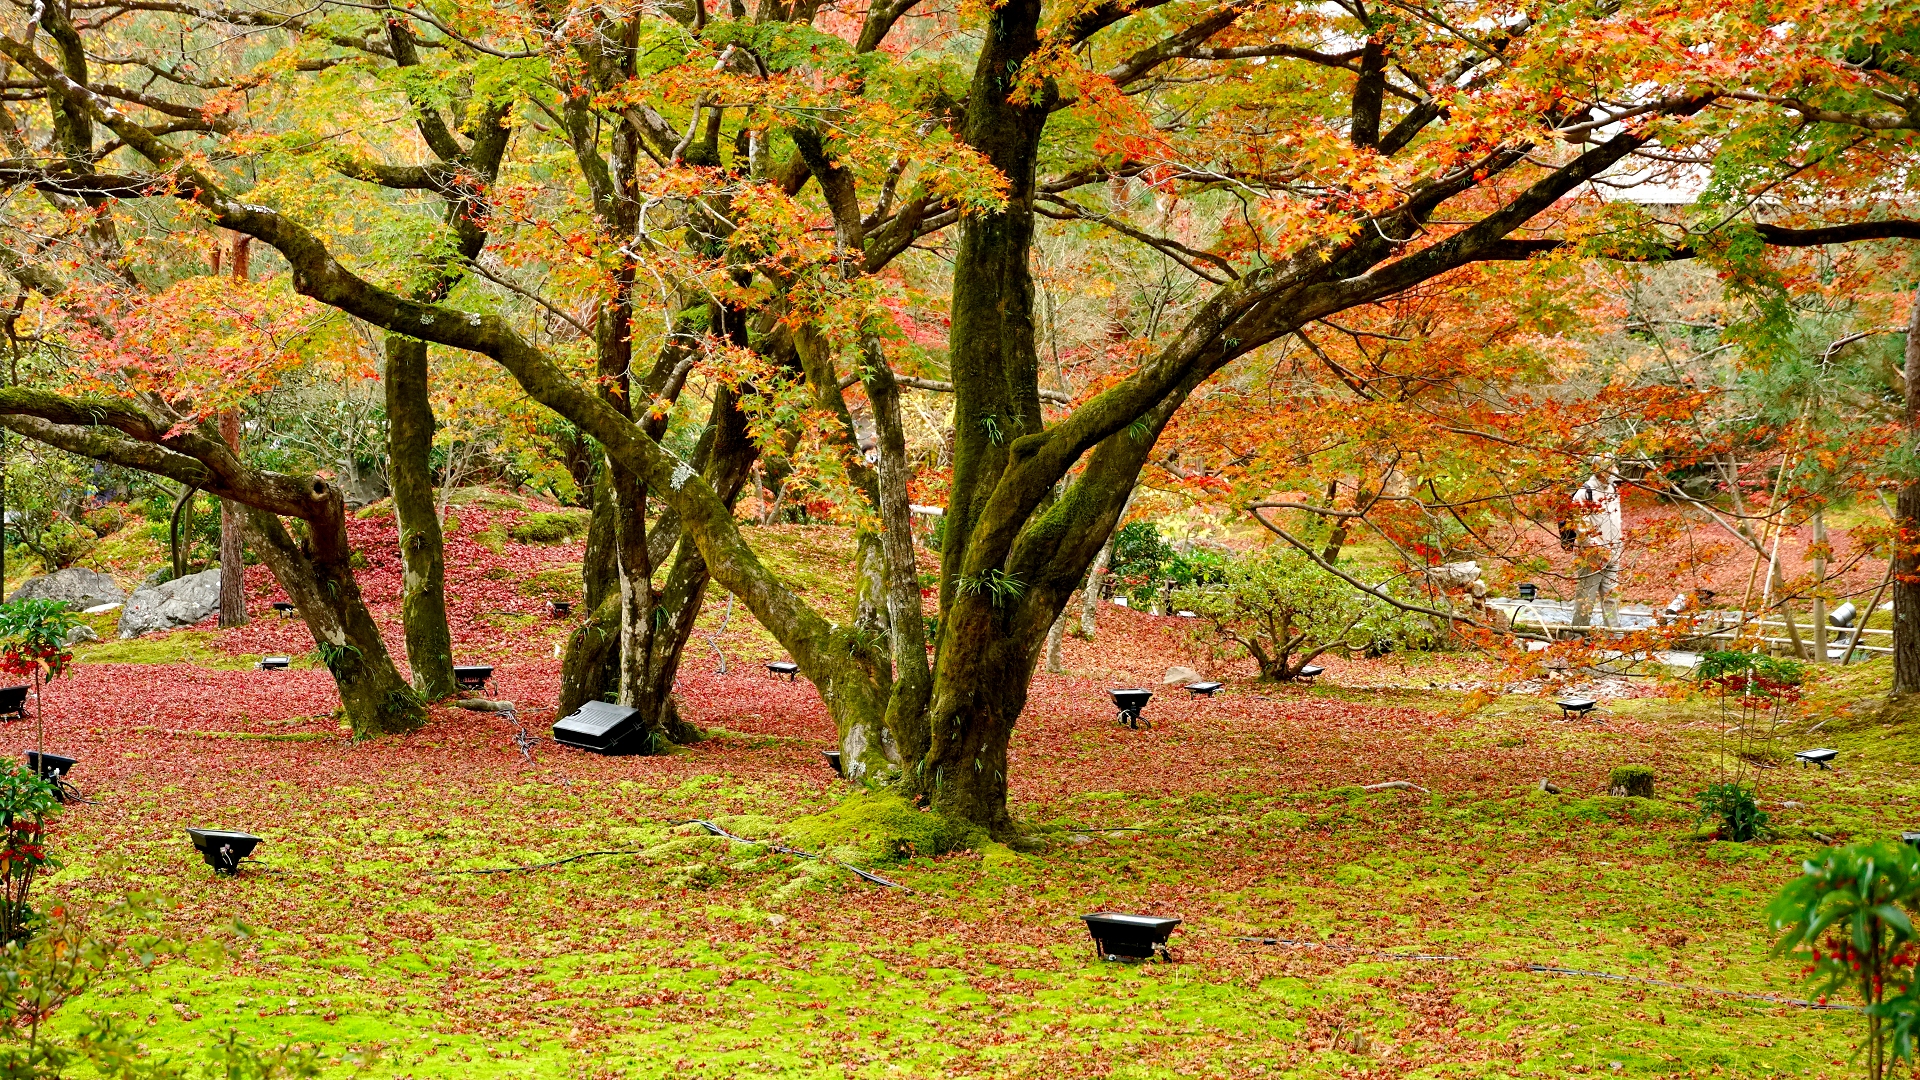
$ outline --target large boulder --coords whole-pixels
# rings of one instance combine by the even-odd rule
[[[68,568],[49,575],[32,578],[25,582],[8,598],[9,602],[42,599],[62,601],[75,611],[99,605],[124,601],[127,595],[109,575],[89,569]]]
[[[1482,570],[1478,563],[1472,559],[1443,564],[1437,567],[1428,567],[1425,572],[1433,582],[1442,588],[1466,588],[1481,577]]]
[[[194,625],[219,610],[220,574],[216,568],[163,583],[157,587],[137,589],[127,600],[118,625],[118,636],[122,639],[135,638],[144,634]]]

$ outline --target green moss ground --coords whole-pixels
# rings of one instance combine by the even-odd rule
[[[491,718],[442,719],[424,735],[357,748],[344,743],[184,745],[126,742],[141,758],[100,783],[100,806],[70,810],[55,835],[68,860],[50,891],[93,903],[142,889],[177,897],[176,929],[221,937],[237,919],[253,929],[224,962],[175,962],[144,978],[116,981],[81,1004],[142,1022],[155,1051],[184,1053],[231,1025],[255,1039],[319,1045],[337,1077],[900,1076],[1851,1076],[1856,1017],[1653,986],[1526,973],[1526,962],[1595,970],[1728,990],[1796,994],[1791,971],[1770,957],[1760,909],[1823,834],[1881,836],[1920,822],[1920,727],[1900,719],[1831,721],[1814,738],[1844,751],[1837,771],[1765,770],[1762,797],[1781,834],[1764,845],[1718,843],[1698,831],[1689,799],[1712,768],[1718,713],[1710,701],[1617,701],[1606,724],[1555,723],[1538,699],[1505,698],[1461,720],[1449,695],[1422,695],[1433,721],[1378,730],[1408,702],[1329,689],[1291,694],[1260,716],[1283,732],[1230,781],[1179,770],[1113,772],[1107,785],[1035,781],[1018,803],[1030,831],[1019,852],[995,844],[929,858],[954,840],[942,822],[827,782],[806,740],[756,735],[721,738],[668,759],[606,761],[540,750],[529,768]],[[1115,965],[1096,960],[1076,916],[1106,908],[1182,913],[1173,965]],[[237,879],[217,879],[193,858],[177,829],[190,819],[256,829],[269,841]],[[914,893],[865,884],[837,865],[728,842],[672,821],[715,819],[737,833],[860,861]],[[1366,793],[1349,783],[1273,784],[1276,764],[1355,774],[1405,776],[1435,790]],[[1652,801],[1598,795],[1608,767],[1640,760],[1661,775]],[[1413,963],[1346,951],[1255,944],[1243,936],[1469,957]],[[546,860],[595,849],[622,851],[531,874],[438,874]],[[1878,677],[1866,666],[1813,696],[1833,716]],[[1536,790],[1540,770],[1552,769],[1565,794]]]

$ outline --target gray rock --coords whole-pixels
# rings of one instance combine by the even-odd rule
[[[128,598],[119,623],[118,636],[122,639],[135,638],[144,634],[194,625],[218,611],[220,570],[213,569],[167,582],[151,589],[142,588]]]
[[[85,624],[77,624],[69,632],[64,640],[64,645],[69,646],[83,642],[96,642],[100,640],[98,634],[89,626]]]
[[[32,578],[25,582],[8,598],[10,602],[35,599],[47,599],[63,601],[74,611],[102,604],[123,601],[127,596],[111,576],[97,571],[79,568],[69,568],[50,575]]]
[[[1427,568],[1426,573],[1435,584],[1443,588],[1468,587],[1481,576],[1482,570],[1478,563],[1472,560],[1464,560]]]
[[[1168,669],[1162,681],[1164,685],[1185,685],[1197,682],[1203,681],[1203,676],[1192,668],[1176,666]]]

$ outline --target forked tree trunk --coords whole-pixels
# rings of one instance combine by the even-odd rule
[[[619,542],[610,484],[595,484],[596,507],[583,564],[583,586],[592,613],[570,637],[563,666],[559,711],[564,716],[589,700],[614,700],[639,710],[647,750],[661,753],[672,743],[687,743],[702,737],[700,730],[681,717],[673,690],[681,660],[704,603],[709,574],[696,546],[680,541],[678,521],[670,511],[660,516],[651,531],[639,533],[645,552],[626,556],[651,566],[671,555],[672,561],[657,588],[651,575],[623,588],[615,549]],[[722,390],[694,457],[708,483],[732,505],[743,485],[757,452],[732,392]],[[636,598],[641,606],[628,631],[622,626],[626,605]]]
[[[396,670],[375,622],[366,607],[349,564],[351,549],[344,524],[344,505],[337,491],[317,481],[314,488],[315,514],[305,520],[309,537],[296,541],[276,515],[253,507],[245,508],[249,525],[269,566],[302,615],[337,686],[344,711],[356,739],[420,728],[427,718],[420,697]]]
[[[1897,696],[1920,692],[1920,478],[1911,478],[1902,483],[1896,499],[1893,576],[1893,624],[1894,676],[1892,693]],[[1904,359],[1906,436],[1910,447],[1920,446],[1920,290],[1916,290],[1906,339]],[[1862,626],[1871,613],[1863,613]]]
[[[429,702],[454,695],[451,635],[446,612],[443,533],[435,502],[430,463],[435,421],[428,392],[428,346],[424,341],[390,333],[386,339],[385,397],[388,426],[389,473],[403,569],[402,618],[406,649],[414,687]]]

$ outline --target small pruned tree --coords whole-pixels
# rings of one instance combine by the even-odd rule
[[[1258,663],[1261,681],[1284,682],[1298,678],[1305,667],[1330,648],[1345,645],[1362,649],[1400,636],[1402,615],[1380,600],[1360,592],[1325,572],[1300,553],[1288,551],[1227,561],[1219,571],[1219,583],[1182,588],[1173,594],[1174,604],[1205,619],[1215,635],[1242,648]]]
[[[1920,907],[1920,853],[1909,845],[1881,840],[1828,849],[1802,863],[1803,874],[1783,888],[1768,908],[1769,925],[1780,935],[1773,952],[1803,961],[1802,973],[1824,1001],[1828,995],[1842,991],[1858,995],[1866,1011],[1868,1034],[1865,1049],[1869,1080],[1879,1080],[1888,1075],[1892,1057],[1912,1059],[1915,1029],[1920,1026],[1920,1004],[1914,997],[1915,962],[1913,912]]]
[[[45,822],[58,803],[55,787],[37,770],[15,762],[0,760],[0,947],[22,939],[33,933],[42,920],[28,898],[39,872],[53,863],[45,844]]]
[[[1699,819],[1716,821],[1720,838],[1743,843],[1767,834],[1768,816],[1758,808],[1756,766],[1771,765],[1785,756],[1777,744],[1784,727],[1789,724],[1805,678],[1804,666],[1798,661],[1738,651],[1717,651],[1704,654],[1697,673],[1701,684],[1719,694],[1721,714],[1718,776],[1701,794]]]
[[[45,714],[41,695],[43,680],[58,679],[72,663],[73,655],[67,645],[67,638],[79,620],[63,601],[47,599],[29,599],[0,605],[0,672],[33,677],[37,734],[36,751],[45,752]]]

